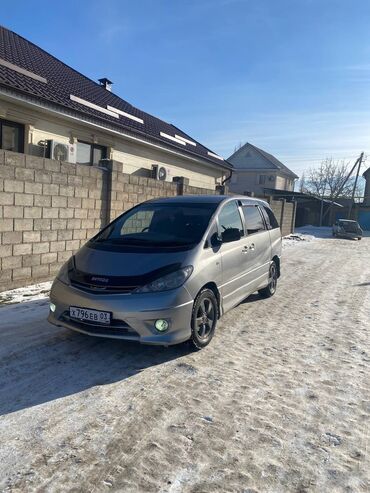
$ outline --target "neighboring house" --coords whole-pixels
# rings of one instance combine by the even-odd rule
[[[264,195],[264,188],[293,191],[294,189],[294,183],[298,176],[290,170],[274,156],[264,151],[249,143],[246,143],[226,160],[233,165],[234,169],[230,184],[230,190],[235,193]]]
[[[219,156],[176,127],[138,109],[111,92],[111,82],[105,78],[96,83],[63,63],[37,46],[18,35],[0,26],[0,148],[8,150],[88,165],[98,164],[101,158],[109,158],[122,162],[124,172],[141,176],[151,176],[171,181],[176,177],[186,177],[189,181],[189,185],[213,189],[230,175],[231,165]]]

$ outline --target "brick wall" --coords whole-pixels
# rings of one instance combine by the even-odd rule
[[[103,171],[97,168],[76,165],[15,153],[0,151],[0,256],[1,260],[0,281],[0,290],[23,285],[29,282],[45,280],[55,275],[60,267],[86,240],[100,229],[106,216],[106,204],[103,199]]]
[[[200,188],[186,186],[182,183],[165,182],[123,173],[121,163],[109,161],[104,162],[98,167],[92,167],[67,163],[0,150],[0,291],[52,279],[63,263],[105,225],[124,211],[143,201],[162,196],[173,196],[184,193],[191,194],[209,193],[216,192]]]

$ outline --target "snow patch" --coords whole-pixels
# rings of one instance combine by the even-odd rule
[[[51,287],[52,283],[53,282],[50,281],[41,283],[6,291],[0,293],[0,306],[10,304],[26,302],[48,298]]]

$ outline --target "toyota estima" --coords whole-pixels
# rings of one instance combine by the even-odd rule
[[[145,202],[122,214],[90,240],[62,267],[51,288],[49,322],[90,335],[139,341],[143,343],[169,345],[189,340],[199,349],[204,347],[212,340],[219,317],[257,290],[263,297],[270,297],[275,293],[280,272],[281,232],[273,213],[265,201],[244,197],[212,196],[182,196],[171,198],[162,198]]]

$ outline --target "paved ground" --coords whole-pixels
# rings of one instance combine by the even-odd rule
[[[47,303],[41,300],[0,308],[0,491],[23,492],[33,491],[246,492],[364,492],[370,490],[370,471],[368,426],[370,415],[370,237],[358,242],[326,238],[313,241],[288,243],[284,250],[283,273],[276,296],[266,301],[253,296],[221,319],[215,340],[206,350],[191,354],[185,346],[164,349],[91,338],[50,327],[46,321]]]

